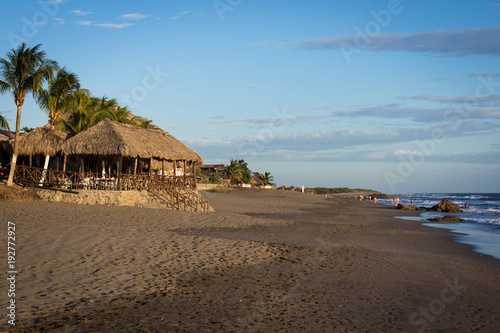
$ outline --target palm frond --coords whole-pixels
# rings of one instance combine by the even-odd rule
[[[10,131],[10,128],[7,120],[1,115],[0,116],[0,128],[6,130]]]

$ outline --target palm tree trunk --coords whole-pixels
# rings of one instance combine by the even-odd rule
[[[11,165],[7,182],[6,186],[12,186],[13,184],[13,180],[15,168],[16,168],[18,151],[18,145],[20,129],[21,113],[22,104],[18,104],[17,106],[17,110],[16,127],[14,141],[14,149],[11,162]]]

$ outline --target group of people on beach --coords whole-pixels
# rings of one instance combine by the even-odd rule
[[[391,204],[392,203],[396,206],[399,204],[400,200],[400,198],[398,197],[394,198],[389,199],[391,200]],[[412,205],[413,203],[413,198],[412,200]]]

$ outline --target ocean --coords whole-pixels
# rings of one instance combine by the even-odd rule
[[[409,205],[413,198],[413,204],[418,207],[431,207],[435,205],[444,198],[448,199],[459,205],[464,212],[459,214],[423,212],[417,220],[426,221],[430,218],[448,215],[454,215],[466,220],[466,222],[456,223],[436,223],[432,222],[424,223],[424,225],[439,228],[444,228],[461,235],[454,236],[454,240],[461,243],[472,245],[476,252],[490,256],[500,260],[500,193],[417,193],[413,194],[408,194],[399,197],[401,203]],[[380,200],[381,203],[392,204],[389,200]],[[467,210],[465,211],[465,204],[467,204]]]

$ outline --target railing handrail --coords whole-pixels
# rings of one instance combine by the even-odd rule
[[[119,190],[123,191],[134,190],[146,190],[150,193],[161,199],[170,205],[180,210],[190,210],[208,212],[210,207],[207,201],[198,194],[192,190],[196,187],[195,176],[181,176],[177,177],[145,174],[134,175],[119,173],[103,173],[72,171],[60,171],[17,165],[15,172],[15,177],[16,181],[27,184],[57,188],[64,190],[82,189],[95,190]],[[175,202],[164,198],[168,197],[175,198]]]
[[[134,175],[121,173],[115,173],[68,171],[62,171],[17,165],[15,172],[15,177],[17,181],[24,183],[31,183],[37,185],[42,185],[52,187],[63,187],[67,189],[124,190],[147,190],[153,178],[159,178],[164,186],[175,188],[186,188],[195,189],[195,178],[192,176],[166,176],[143,174]]]

